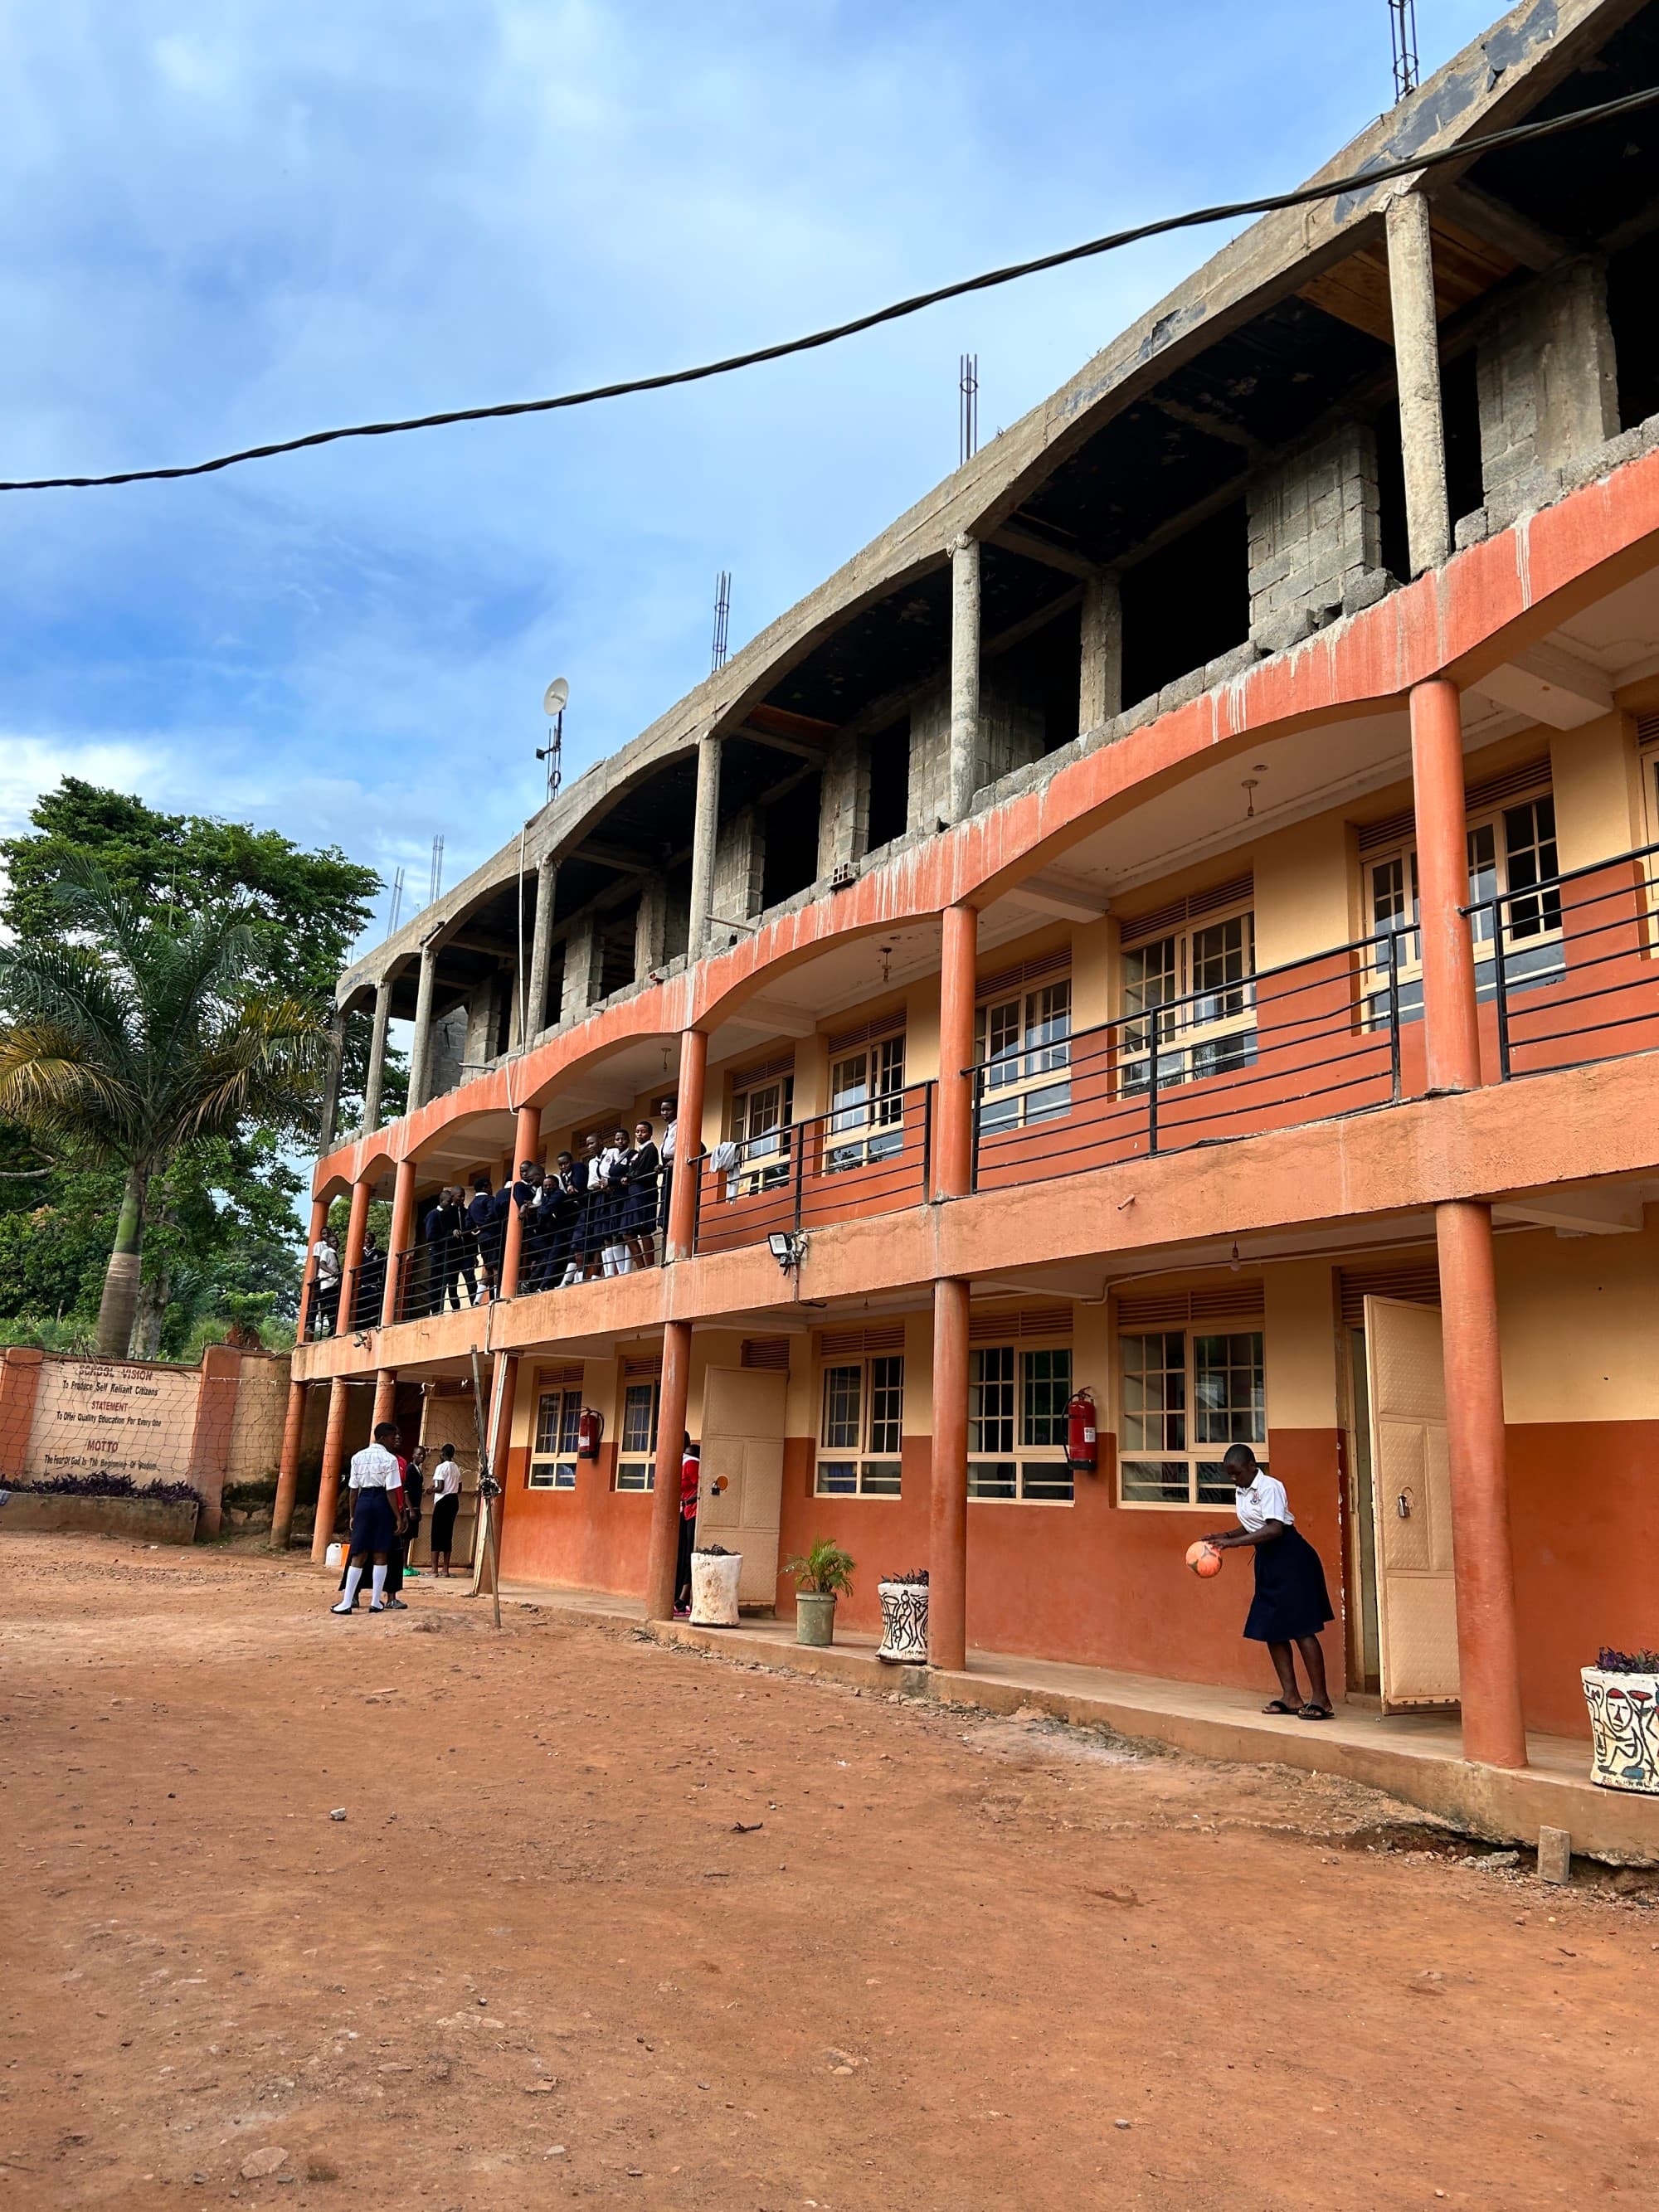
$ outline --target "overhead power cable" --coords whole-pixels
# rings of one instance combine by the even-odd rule
[[[824,347],[941,303],[1112,252],[1157,236],[1249,216],[1260,216],[1373,189],[1393,179],[1637,112],[1659,102],[1659,85],[1588,108],[1526,124],[1282,193],[1203,208],[1148,222],[928,290],[810,334],[693,366],[544,398],[435,412],[422,416],[338,427],[241,449],[189,465],[131,470],[106,475],[0,481],[0,492],[101,488],[204,476],[246,463],[352,439],[387,436],[463,423],[550,412],[708,380]]]

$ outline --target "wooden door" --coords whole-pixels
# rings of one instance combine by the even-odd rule
[[[1364,1303],[1376,1575],[1376,1603],[1382,1710],[1386,1712],[1455,1705],[1460,1694],[1441,1320],[1439,1309],[1370,1296]]]
[[[698,1546],[714,1541],[742,1554],[738,1602],[754,1607],[773,1607],[776,1601],[787,1376],[781,1373],[711,1368],[706,1375],[702,1420],[701,1493],[696,1527]]]

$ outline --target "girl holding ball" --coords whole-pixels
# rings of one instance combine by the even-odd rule
[[[1247,1638],[1266,1643],[1279,1677],[1281,1694],[1262,1709],[1268,1714],[1292,1715],[1313,1722],[1333,1717],[1319,1633],[1334,1618],[1318,1553],[1296,1528],[1284,1486],[1261,1468],[1249,1447],[1237,1443],[1227,1449],[1223,1462],[1234,1479],[1238,1525],[1203,1540],[1218,1551],[1250,1547],[1255,1559],[1255,1592],[1243,1632]],[[1299,1653],[1307,1674],[1309,1696],[1301,1699],[1293,1653]]]

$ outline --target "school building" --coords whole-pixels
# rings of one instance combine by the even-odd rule
[[[1273,1687],[1261,1648],[1241,1641],[1249,1563],[1200,1585],[1182,1570],[1193,1538],[1232,1519],[1222,1453],[1244,1441],[1285,1485],[1339,1611],[1325,1645],[1340,1705],[1459,1712],[1468,1760],[1523,1767],[1528,1731],[1587,1733],[1578,1670],[1601,1647],[1659,1644],[1659,109],[1363,182],[1366,175],[1659,83],[1659,3],[1526,0],[1328,164],[1349,189],[1261,220],[643,732],[571,783],[514,842],[340,979],[337,1037],[369,1025],[363,1126],[324,1132],[314,1215],[349,1194],[345,1308],[372,1200],[391,1201],[392,1254],[376,1314],[295,1350],[282,1534],[310,1393],[329,1398],[319,1546],[346,1452],[395,1403],[435,1436],[469,1433],[476,1352],[501,1477],[503,1578],[635,1595],[670,1612],[681,1430],[703,1442],[702,1536],[742,1551],[744,1600],[791,1611],[781,1559],[829,1534],[860,1563],[847,1626],[873,1627],[879,1575],[927,1566],[934,1663],[960,1668],[970,1647],[1202,1684]],[[494,1303],[427,1312],[416,1225],[437,1188],[650,1118],[665,1093],[679,1104],[664,1263],[601,1279],[523,1288],[515,1222]],[[381,1076],[390,1024],[410,1024],[408,1110],[382,1118]],[[1086,1391],[1098,1415],[1095,1468],[1068,1459],[1066,1407]]]

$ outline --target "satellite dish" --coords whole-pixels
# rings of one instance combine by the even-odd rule
[[[557,719],[562,713],[568,701],[569,685],[566,679],[558,677],[550,684],[544,693],[543,702],[544,711],[550,719]]]

